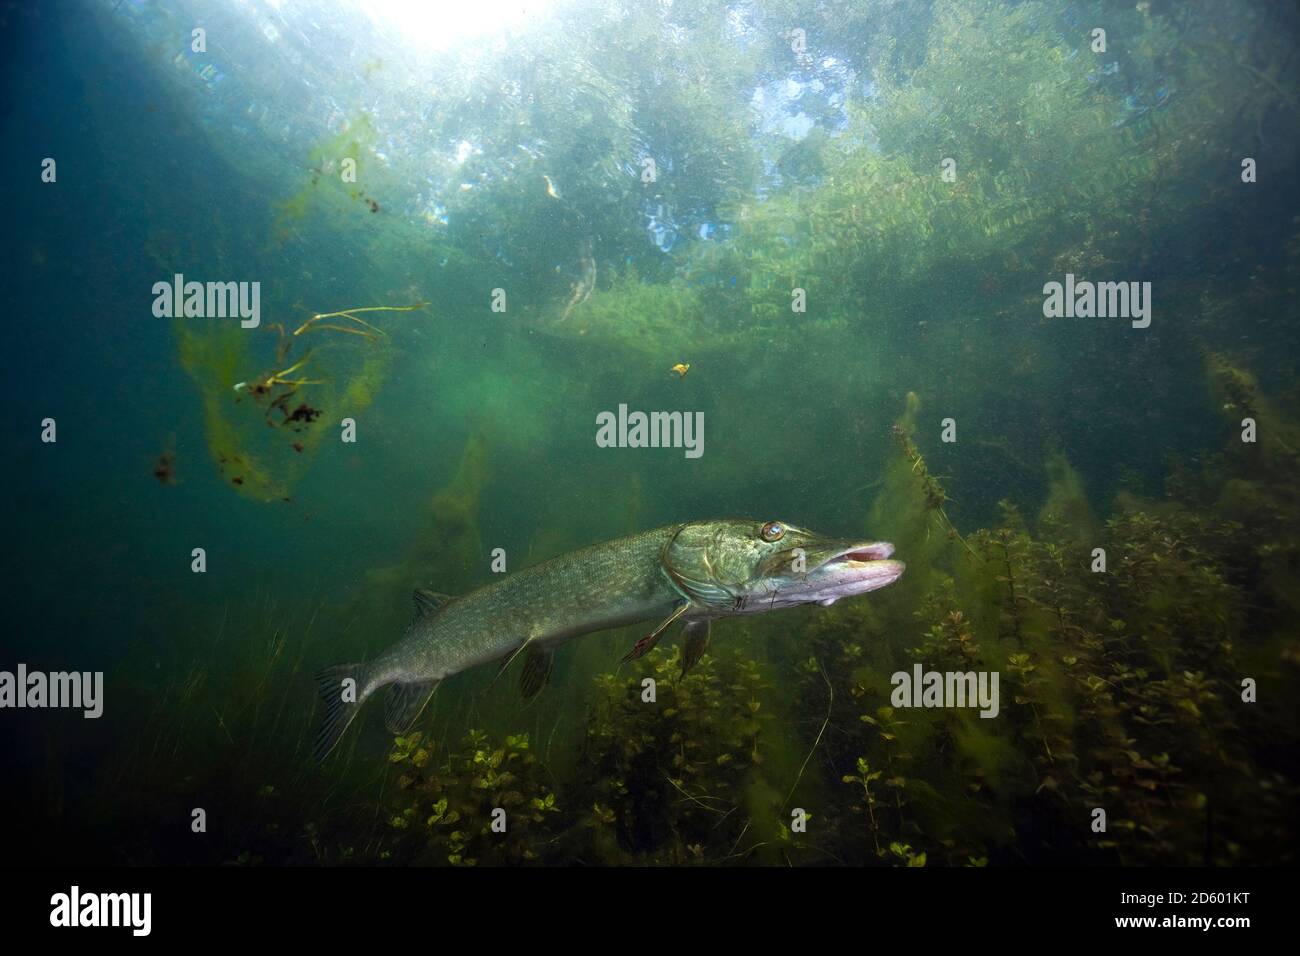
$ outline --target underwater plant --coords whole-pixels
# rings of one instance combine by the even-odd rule
[[[657,700],[646,703],[641,676],[600,675],[596,680],[598,695],[589,712],[573,801],[583,806],[589,833],[586,850],[600,862],[715,863],[746,861],[757,845],[775,834],[779,796],[766,778],[765,769],[773,731],[772,686],[761,665],[737,652],[706,653],[684,677],[679,647],[668,653],[657,647],[642,659],[657,685]]]
[[[408,306],[377,306],[314,314],[290,334],[279,323],[266,326],[279,334],[271,370],[250,376],[254,363],[245,331],[223,326],[195,326],[189,319],[174,320],[182,364],[201,393],[209,452],[225,480],[240,493],[257,501],[287,500],[326,433],[324,426],[313,426],[327,408],[340,420],[360,414],[374,399],[394,356],[388,336],[355,313],[362,312],[407,312],[422,308],[426,302]],[[292,349],[300,334],[325,331],[358,335],[366,342],[361,351],[319,345],[293,360]],[[301,378],[307,364],[319,378]],[[353,326],[330,323],[327,319],[351,321]],[[238,407],[248,397],[249,411]]]
[[[499,744],[483,731],[470,730],[457,747],[435,745],[419,731],[395,738],[387,762],[398,771],[400,794],[388,819],[395,836],[381,858],[416,863],[433,863],[460,866],[516,864],[539,861],[556,837],[561,808],[532,750],[528,734],[508,735]]]
[[[1296,740],[1295,722],[1242,701],[1240,677],[1250,671],[1274,672],[1291,638],[1269,632],[1289,600],[1260,578],[1261,554],[1277,553],[1277,542],[1253,543],[1236,520],[1168,500],[1150,503],[1123,493],[1103,526],[1094,520],[1077,476],[1058,452],[1047,453],[1048,492],[1034,529],[1008,500],[998,525],[966,535],[968,549],[936,548],[931,526],[938,496],[911,440],[899,440],[873,512],[894,522],[888,533],[913,560],[899,588],[921,589],[921,600],[910,613],[888,602],[832,608],[809,623],[802,643],[813,655],[794,666],[800,711],[810,723],[830,704],[830,732],[818,752],[819,764],[845,786],[821,815],[841,852],[884,863],[972,865],[1019,862],[1227,863],[1246,858],[1288,859],[1267,841],[1294,830],[1281,805],[1296,783],[1277,766],[1273,748],[1252,745],[1243,721],[1264,737]],[[904,660],[948,672],[998,671],[1004,698],[1001,718],[987,722],[962,709],[899,710],[891,704],[888,677]],[[1261,812],[1225,822],[1222,809],[1252,792]],[[1096,807],[1107,809],[1107,832],[1091,832],[1087,814]],[[1097,573],[1095,545],[1110,557],[1105,573]],[[1250,608],[1247,594],[1262,595],[1275,606]],[[1221,469],[1206,473],[1221,486],[1235,478]]]
[[[619,6],[611,21],[568,13],[559,39],[481,50],[483,69],[438,55],[438,88],[341,121],[295,155],[279,207],[212,209],[206,236],[166,225],[175,208],[143,209],[148,260],[168,273],[205,256],[233,275],[269,245],[317,304],[251,335],[223,325],[176,322],[173,341],[197,399],[194,416],[225,486],[254,501],[293,496],[340,419],[374,406],[383,426],[411,417],[411,395],[445,397],[404,462],[433,480],[363,516],[393,538],[397,555],[330,568],[339,549],[277,533],[276,562],[253,550],[257,597],[239,602],[250,575],[181,602],[175,579],[146,568],[140,586],[150,608],[123,664],[124,704],[142,729],[107,748],[78,801],[84,752],[49,737],[47,790],[33,800],[71,847],[96,825],[113,863],[717,864],[775,863],[921,866],[1294,863],[1300,594],[1300,433],[1288,349],[1239,342],[1243,311],[1271,330],[1294,326],[1300,227],[1252,220],[1269,200],[1242,200],[1241,145],[1267,148],[1275,183],[1294,167],[1294,146],[1273,133],[1294,115],[1297,60],[1267,3],[1241,2],[1230,26],[1212,4],[944,0],[927,3],[683,1]],[[469,682],[441,692],[447,707],[379,753],[359,735],[345,743],[330,781],[308,772],[304,661],[325,658],[340,631],[371,647],[407,612],[412,586],[460,589],[506,529],[512,562],[549,558],[611,529],[632,531],[741,496],[802,496],[895,543],[909,571],[881,597],[749,625],[683,675],[681,651],[654,650],[634,671],[613,671],[598,639],[561,675],[583,698],[526,710]],[[591,446],[584,404],[618,388],[703,404],[737,444],[711,460],[709,475],[567,454]],[[1161,308],[1181,317],[1117,348],[1113,329],[1045,324],[1038,295],[1046,272],[1102,276],[1119,270],[1160,277]],[[913,666],[1001,675],[1002,708],[996,720],[965,710],[895,706],[891,678]],[[329,302],[414,301],[427,282],[450,320],[424,343],[402,339],[374,314],[418,305],[317,311]],[[756,118],[755,88],[800,86],[785,118],[816,117],[806,136]],[[419,115],[418,174],[405,180],[391,119]],[[201,483],[174,490],[171,444],[143,484],[177,500]],[[475,318],[505,275],[511,308],[486,335]],[[1083,24],[1103,18],[1123,49],[1094,55]],[[506,423],[451,440],[467,407]],[[199,804],[219,823],[203,836],[177,832]],[[933,439],[939,415],[962,420],[960,446]],[[190,196],[222,178],[200,164],[185,182]],[[807,27],[809,53],[791,55],[788,29]],[[364,183],[342,181],[341,159],[356,158]],[[170,653],[179,663],[171,681],[151,677]],[[544,715],[560,757],[538,746]],[[751,445],[751,421],[781,425]],[[131,817],[143,805],[159,807],[163,823]]]

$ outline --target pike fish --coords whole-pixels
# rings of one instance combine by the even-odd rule
[[[650,650],[674,622],[683,621],[683,675],[704,655],[712,620],[810,604],[829,606],[837,600],[885,587],[900,578],[905,564],[891,559],[891,543],[838,540],[776,520],[725,519],[680,523],[629,535],[573,551],[510,575],[457,599],[421,589],[415,592],[416,616],[403,638],[369,663],[336,665],[319,673],[316,683],[326,710],[314,751],[323,760],[337,744],[365,701],[376,692],[390,686],[385,725],[395,734],[408,733],[442,680],[474,666],[503,660],[502,672],[519,654],[525,654],[519,689],[526,699],[539,692],[551,676],[554,648],[579,635],[649,621],[659,623],[623,657],[632,661]]]

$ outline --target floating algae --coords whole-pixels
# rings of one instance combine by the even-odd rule
[[[273,228],[276,241],[281,243],[290,237],[294,229],[301,227],[313,211],[341,211],[360,201],[369,213],[378,213],[379,206],[369,193],[358,185],[377,141],[377,134],[369,115],[362,112],[345,123],[339,133],[319,143],[309,154],[306,165],[309,178],[295,194],[277,205]]]
[[[235,415],[236,394],[234,388],[242,378],[242,369],[248,366],[247,340],[238,329],[218,326],[200,331],[178,319],[174,324],[179,343],[180,361],[199,389],[203,408],[205,434],[210,454],[224,478],[244,495],[255,500],[268,501],[286,497],[292,480],[289,476],[274,474],[264,462],[272,450],[263,433],[241,428]]]
[[[378,306],[315,314],[290,336],[278,325],[280,337],[274,354],[274,370],[249,379],[248,370],[257,366],[246,330],[226,325],[198,325],[178,318],[174,323],[182,364],[200,390],[208,449],[223,478],[242,495],[258,501],[287,500],[329,430],[327,422],[337,423],[368,408],[382,384],[394,354],[389,337],[357,316],[356,312],[409,311],[423,307],[422,303],[410,306]],[[306,330],[352,332],[353,328],[327,325],[322,320],[337,316],[365,327],[361,349],[349,348],[340,340],[322,344],[286,367],[295,337]],[[309,362],[316,378],[300,378]],[[310,403],[303,392],[310,386]]]

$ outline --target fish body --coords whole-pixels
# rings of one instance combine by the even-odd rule
[[[811,603],[829,605],[839,598],[883,587],[897,579],[905,566],[888,558],[894,548],[883,542],[856,543],[835,540],[776,521],[726,519],[669,525],[588,546],[509,575],[460,598],[442,599],[427,592],[416,592],[417,615],[401,640],[367,664],[338,665],[317,676],[327,715],[315,748],[321,759],[331,751],[365,700],[381,688],[395,685],[388,706],[388,729],[402,734],[414,723],[441,680],[467,669],[527,652],[520,685],[527,697],[538,691],[549,676],[554,648],[576,636],[646,621],[660,622],[656,629],[634,647],[628,658],[640,657],[677,619],[685,622],[687,660],[693,663],[703,652],[711,619]]]
[[[397,645],[375,662],[374,681],[438,680],[477,665],[500,659],[525,644],[550,649],[574,636],[668,615],[679,598],[666,575],[658,571],[658,558],[673,529],[661,528],[582,548],[504,577],[446,605],[433,613],[420,614]]]

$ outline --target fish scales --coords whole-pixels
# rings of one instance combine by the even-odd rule
[[[450,603],[438,613],[422,615],[409,627],[405,639],[377,661],[376,681],[380,684],[393,680],[437,680],[473,666],[502,658],[528,643],[547,648],[582,633],[627,625],[667,614],[681,598],[662,569],[659,556],[680,524],[634,534],[570,552],[510,575]]]

